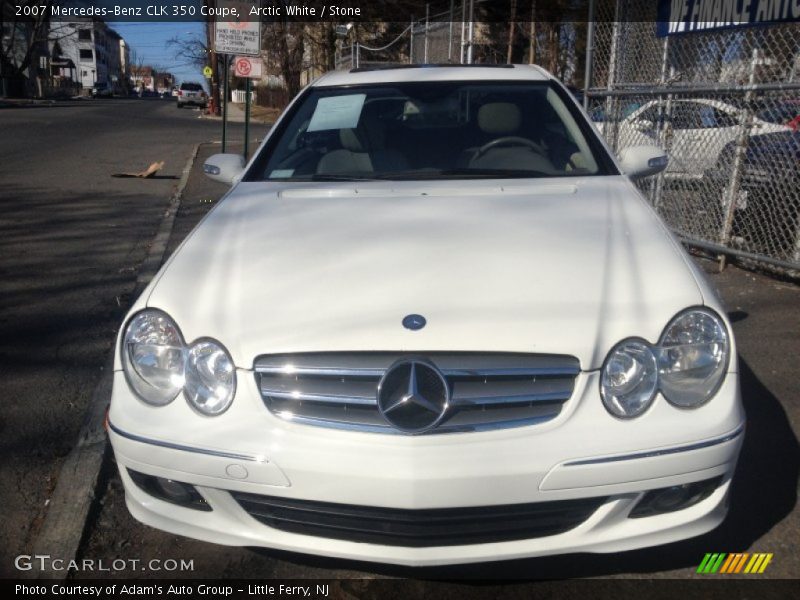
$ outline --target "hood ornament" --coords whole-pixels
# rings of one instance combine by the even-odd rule
[[[422,315],[416,314],[409,314],[403,318],[402,325],[406,328],[410,330],[415,331],[419,330],[425,327],[427,321]]]

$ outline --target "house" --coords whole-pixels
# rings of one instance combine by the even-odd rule
[[[144,91],[162,93],[170,91],[175,84],[175,77],[171,73],[165,72],[160,72],[151,66],[147,65],[141,65],[130,67],[130,77],[134,88],[140,93]]]
[[[122,37],[100,19],[54,23],[51,28],[49,37],[52,57],[57,55],[53,50],[58,49],[59,61],[74,69],[76,80],[84,90],[88,90],[96,83],[105,83],[116,92],[123,92],[126,86],[129,57],[128,48]]]
[[[156,79],[158,74],[156,70],[151,66],[147,65],[135,65],[131,67],[130,76],[132,84],[135,90],[141,93],[146,91],[153,92],[157,91],[157,83]]]
[[[168,72],[158,72],[154,79],[155,83],[156,91],[160,94],[171,91],[175,84],[175,76]]]

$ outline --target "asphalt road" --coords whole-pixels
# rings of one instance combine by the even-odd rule
[[[75,443],[87,403],[98,380],[120,322],[130,303],[137,273],[194,144],[220,138],[220,122],[201,119],[199,110],[177,110],[173,102],[162,100],[116,99],[75,102],[50,106],[0,109],[0,360],[0,379],[3,391],[0,415],[0,492],[0,576],[11,575],[13,557],[30,549],[62,460]],[[153,180],[111,178],[114,173],[140,171],[155,161],[164,161],[164,167]],[[232,138],[242,137],[241,125],[231,126]],[[265,127],[257,126],[253,137],[262,137]]]
[[[0,245],[0,373],[6,384],[8,410],[0,413],[0,480],[12,484],[0,487],[0,502],[8,508],[1,525],[0,564],[27,548],[53,482],[49,479],[77,433],[80,418],[130,298],[136,272],[177,179],[145,181],[110,179],[110,172],[142,168],[154,160],[166,160],[164,174],[177,177],[193,142],[219,137],[219,123],[198,120],[196,111],[182,113],[167,105],[119,101],[89,107],[36,109],[0,112],[0,128],[17,133],[0,138],[3,160],[0,164]],[[705,552],[773,552],[773,561],[763,577],[796,578],[800,575],[800,514],[796,507],[798,490],[800,410],[796,379],[800,364],[800,286],[730,266],[724,273],[709,275],[729,307],[741,356],[741,377],[749,427],[733,490],[730,516],[719,529],[703,537],[659,548],[607,555],[576,555],[437,569],[406,569],[252,549],[223,547],[178,537],[141,525],[128,514],[112,456],[108,455],[96,505],[78,557],[82,559],[181,559],[194,561],[191,572],[123,571],[103,577],[238,578],[364,578],[359,582],[342,585],[340,597],[370,597],[385,591],[378,580],[387,577],[411,578],[414,596],[479,597],[491,588],[444,588],[431,580],[514,581],[514,585],[491,589],[493,594],[527,598],[535,591],[524,581],[580,577],[655,579],[699,578],[695,571]],[[219,146],[203,144],[186,188],[168,248],[170,252],[226,190],[202,176],[200,165]],[[587,588],[578,583],[558,590],[558,597],[586,597]],[[29,140],[38,150],[20,149],[8,139]],[[700,259],[702,266],[712,272],[714,264]],[[87,571],[76,578],[97,576]]]

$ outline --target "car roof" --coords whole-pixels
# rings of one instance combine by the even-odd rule
[[[310,85],[317,87],[324,87],[365,84],[437,81],[546,81],[554,79],[552,75],[537,65],[398,65],[390,64],[388,65],[376,65],[348,70],[333,71],[323,75]]]

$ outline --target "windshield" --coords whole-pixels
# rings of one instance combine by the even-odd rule
[[[612,174],[616,172],[607,155],[588,125],[571,102],[566,102],[557,87],[547,82],[523,83],[427,82],[310,89],[262,152],[248,176],[247,180],[313,181],[317,180],[426,179],[545,177]]]
[[[181,85],[181,89],[185,91],[200,91],[204,88],[199,84],[193,83],[184,83]]]

